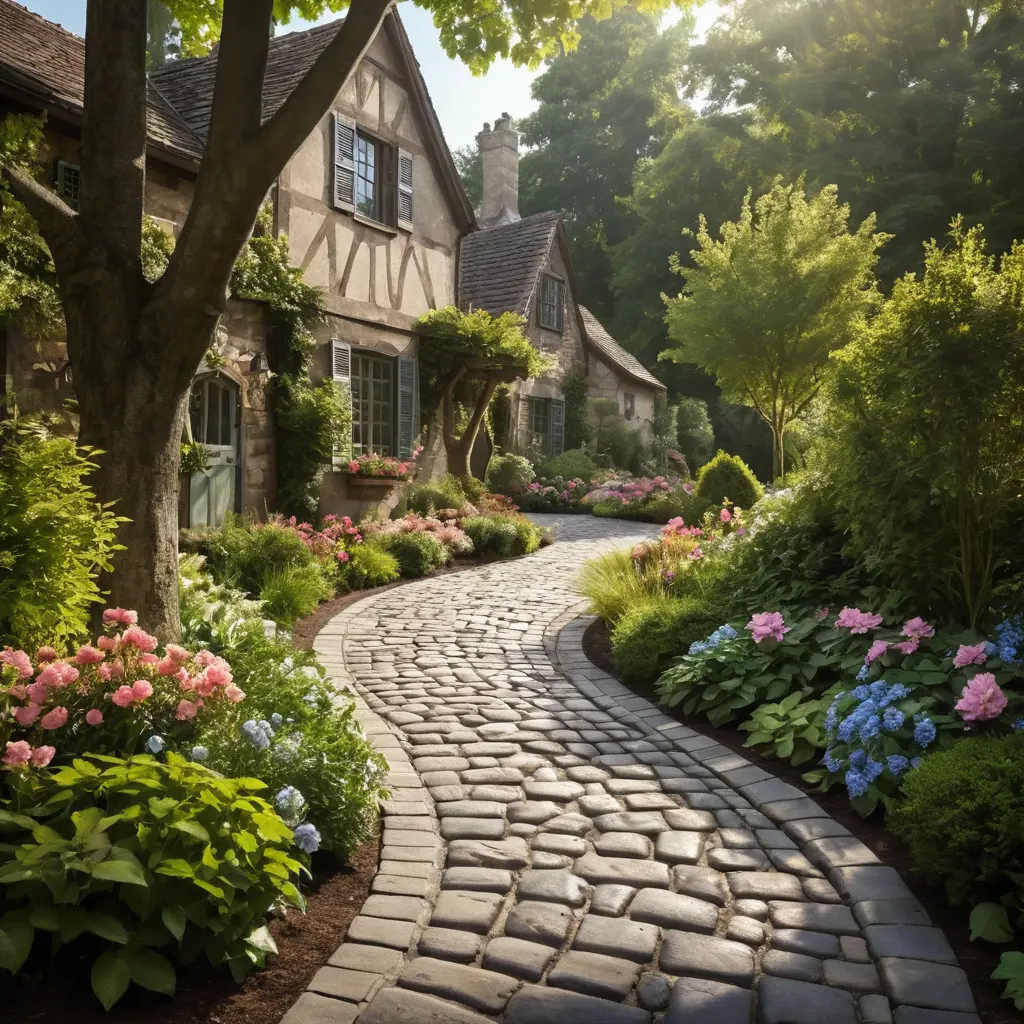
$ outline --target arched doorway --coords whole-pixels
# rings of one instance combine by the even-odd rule
[[[189,400],[189,414],[193,439],[205,445],[209,452],[209,461],[206,471],[191,475],[189,490],[189,526],[221,527],[227,513],[238,511],[240,408],[238,384],[224,374],[216,373],[196,378],[193,382]]]

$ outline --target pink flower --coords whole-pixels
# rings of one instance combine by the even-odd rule
[[[632,548],[631,557],[632,559],[638,561],[643,560],[650,553],[650,549],[648,545],[644,543],[639,543]]]
[[[40,704],[36,703],[31,703],[28,705],[19,707],[14,710],[14,716],[16,720],[21,726],[26,727],[34,723],[38,718],[42,709]]]
[[[737,528],[736,533],[739,536],[744,536],[746,533],[745,526],[744,528],[742,525]]]
[[[98,726],[103,723],[104,718],[103,713],[98,709],[90,709],[85,716],[87,724],[91,726]]]
[[[918,650],[919,644],[919,640],[916,638],[912,638],[901,642],[894,644],[894,648],[898,650],[905,655],[909,655],[914,653]]]
[[[195,660],[199,665],[204,667],[214,663],[217,659],[213,653],[207,649],[202,649],[195,655]]]
[[[30,761],[32,750],[31,745],[25,741],[8,741],[6,744],[6,752],[2,760],[3,764],[12,768],[21,767],[28,764]]]
[[[135,700],[140,702],[150,697],[153,693],[153,686],[148,680],[140,679],[133,683],[131,689]]]
[[[350,473],[357,473],[360,467],[358,462],[354,460],[350,460],[348,464],[348,469]]]
[[[176,718],[181,721],[188,720],[195,718],[200,707],[200,703],[185,700],[181,700],[178,705],[176,711]]]
[[[97,639],[97,647],[105,651],[113,652],[117,649],[118,643],[118,637],[102,636]]]
[[[40,721],[40,726],[44,729],[49,730],[61,728],[66,724],[68,717],[68,711],[66,707],[58,706],[49,711]]]
[[[11,686],[8,692],[13,698],[20,700],[25,700],[28,695],[28,687],[23,684],[17,684]]]
[[[703,558],[703,553],[700,547],[696,547],[692,550],[691,550],[688,556],[690,560],[697,560]]]
[[[41,663],[55,660],[58,656],[57,650],[50,646],[41,646],[36,653],[36,660]]]
[[[19,679],[27,679],[33,675],[33,668],[28,654],[21,650],[15,650],[6,646],[0,653],[0,666],[5,664],[13,668],[17,671]]]
[[[338,562],[343,563],[343,564],[348,562],[350,556],[346,551],[342,550],[337,553],[336,557]]]
[[[115,690],[111,696],[112,702],[119,707],[126,708],[132,706],[135,701],[135,696],[132,687],[126,685],[122,685]]]
[[[776,642],[781,642],[784,636],[790,629],[784,625],[784,618],[780,612],[763,612],[754,614],[752,618],[745,628],[751,632],[753,640],[758,643],[766,639],[770,639]]]
[[[105,681],[109,681],[112,675],[112,670],[110,665],[102,664],[97,667],[97,672],[101,680]]]
[[[132,625],[124,631],[121,637],[121,643],[132,646],[145,653],[154,651],[158,643],[157,639],[136,626]]]
[[[835,623],[836,628],[846,628],[853,634],[862,634],[882,623],[882,616],[877,614],[863,612],[855,608],[843,607]]]
[[[871,664],[886,653],[888,649],[888,645],[886,641],[882,640],[876,640],[871,646],[868,651],[865,658],[865,664]]]
[[[245,693],[236,685],[232,683],[226,687],[224,692],[227,699],[234,703],[242,702],[245,698]]]
[[[726,523],[730,522],[732,518],[732,515],[728,508],[723,507],[719,513],[719,517],[721,522]]]
[[[49,765],[55,755],[56,751],[53,746],[43,745],[34,749],[31,756],[31,763],[37,767],[45,767]]]
[[[171,676],[176,674],[178,670],[178,666],[170,656],[166,656],[158,660],[157,665],[157,671],[160,676]]]
[[[69,685],[79,679],[80,671],[72,665],[60,661],[52,663],[52,667],[57,673],[58,677],[58,681],[57,685],[61,687]]]
[[[191,652],[180,646],[175,644],[168,644],[166,647],[166,657],[179,666],[183,664],[192,657]]]
[[[961,698],[955,706],[966,722],[973,722],[989,720],[998,717],[1007,706],[1008,701],[992,673],[979,673],[972,678],[963,689]]]
[[[919,640],[934,637],[935,633],[935,628],[920,617],[916,617],[907,621],[904,625],[902,631],[903,635],[911,640]]]
[[[74,660],[78,665],[85,665],[94,664],[103,661],[105,657],[105,653],[95,647],[88,645],[84,645],[79,649],[75,655]]]
[[[128,626],[135,625],[138,621],[138,616],[136,611],[119,608],[108,609],[103,612],[102,619],[104,625],[118,624]]]
[[[829,611],[829,607],[820,607],[814,614],[814,618],[819,621],[823,620],[828,617]]]
[[[980,665],[985,663],[987,656],[985,652],[986,644],[984,641],[976,645],[960,645],[954,658],[954,666],[957,668],[963,668],[969,665],[975,664]]]
[[[152,653],[142,653],[138,659],[139,663],[149,665],[158,665],[161,659],[156,655]]]
[[[114,661],[109,665],[111,678],[120,678],[124,676],[125,672],[123,662],[119,659]]]

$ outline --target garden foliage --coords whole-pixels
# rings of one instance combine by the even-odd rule
[[[725,500],[744,509],[750,509],[763,495],[763,488],[740,457],[719,451],[717,455],[701,468],[697,477],[696,494],[712,505],[721,505]]]

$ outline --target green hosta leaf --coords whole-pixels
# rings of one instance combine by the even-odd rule
[[[989,902],[983,902],[973,908],[970,917],[970,938],[972,942],[980,938],[991,943],[1003,943],[1011,941],[1014,933],[1005,907],[1000,904]]]
[[[15,826],[31,830],[36,826],[37,822],[29,816],[4,810],[0,810],[0,826],[7,825]]]
[[[788,758],[793,754],[794,742],[792,736],[790,736],[776,743],[776,753],[781,758]]]
[[[187,923],[186,915],[183,909],[177,906],[166,905],[161,908],[161,918],[164,924],[174,937],[180,943],[184,934]]]
[[[31,950],[34,937],[34,929],[28,920],[18,917],[13,913],[7,913],[0,921],[0,966],[12,973],[16,973],[21,969]]]
[[[143,867],[136,861],[109,859],[93,866],[92,871],[93,877],[104,880],[132,885],[149,886]]]
[[[117,918],[103,913],[91,912],[88,916],[86,930],[113,943],[126,944],[130,938],[126,928]]]
[[[209,832],[198,822],[190,820],[179,820],[171,823],[170,827],[205,843],[209,843],[210,839]]]
[[[185,860],[178,858],[173,858],[164,861],[154,868],[155,873],[173,877],[177,877],[191,879],[195,878],[195,872],[191,865]]]
[[[170,797],[161,798],[151,797],[148,802],[148,806],[155,817],[159,818],[163,818],[178,806],[178,801]]]
[[[268,953],[278,953],[278,948],[267,926],[264,925],[254,930],[246,939],[246,942],[257,949],[261,950]]]
[[[991,978],[995,980],[1003,980],[1007,982],[1003,994],[1003,998],[1013,999],[1017,1009],[1024,1010],[1024,953],[1014,951],[1003,953],[998,966],[992,973]]]
[[[117,954],[108,949],[94,962],[91,973],[91,983],[93,991],[105,1009],[109,1011],[125,993],[131,980],[131,972],[127,963]]]
[[[35,928],[45,931],[55,932],[59,930],[60,924],[60,910],[53,904],[38,904],[31,909],[28,919],[31,925]]]
[[[130,972],[130,978],[135,984],[153,991],[170,996],[174,995],[176,984],[176,977],[174,967],[165,957],[151,950],[142,949],[133,951],[126,957]]]

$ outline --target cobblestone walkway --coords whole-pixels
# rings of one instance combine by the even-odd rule
[[[593,667],[582,655],[583,610],[574,582],[584,559],[652,534],[650,527],[587,517],[537,517],[557,529],[558,543],[530,557],[422,581],[366,598],[342,612],[321,632],[316,646],[338,685],[356,690],[365,729],[390,762],[392,797],[385,807],[382,860],[370,895],[342,945],[284,1020],[288,1024],[536,1024],[970,1024],[978,1022],[970,990],[948,944],[897,875],[801,792],[667,716]]]

